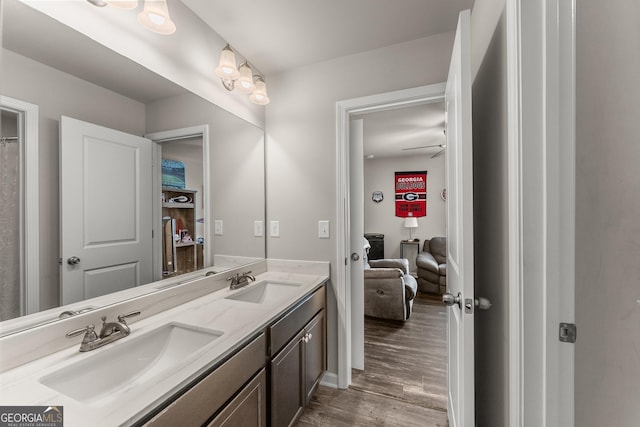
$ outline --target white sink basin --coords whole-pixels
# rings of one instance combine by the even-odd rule
[[[97,401],[108,397],[117,398],[116,390],[125,387],[130,388],[143,384],[156,377],[165,377],[170,370],[181,366],[195,353],[221,336],[221,332],[180,324],[172,323],[136,337],[134,330],[130,336],[124,338],[120,345],[116,345],[117,341],[99,349],[93,350],[95,353],[79,362],[61,369],[40,379],[42,384],[78,401],[87,403]]]
[[[241,290],[233,295],[226,297],[227,299],[259,304],[267,304],[279,301],[284,296],[295,290],[300,285],[293,283],[274,282],[268,281],[265,281],[250,285],[246,288]]]

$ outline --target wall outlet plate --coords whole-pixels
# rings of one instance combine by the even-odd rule
[[[270,236],[273,237],[280,237],[280,228],[279,221],[274,220],[270,222]]]
[[[214,223],[214,234],[217,235],[223,235],[223,221],[221,220],[215,220]]]
[[[263,237],[264,233],[264,226],[263,221],[259,220],[255,220],[257,221],[254,221],[254,237]]]
[[[328,220],[320,220],[318,224],[319,225],[318,232],[318,237],[323,239],[327,239],[330,238],[330,224]]]

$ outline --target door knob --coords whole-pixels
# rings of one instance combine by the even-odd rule
[[[72,265],[76,265],[80,263],[80,258],[76,256],[73,256],[67,259],[67,264]]]
[[[460,292],[455,296],[450,293],[446,293],[442,295],[442,300],[444,304],[448,306],[452,306],[456,303],[461,310],[462,308],[462,297]]]
[[[351,254],[351,260],[354,261],[358,261],[360,258],[359,254],[355,252]]]

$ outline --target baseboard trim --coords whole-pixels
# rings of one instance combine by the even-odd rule
[[[338,388],[338,377],[336,373],[329,372],[325,372],[320,382],[320,385],[336,389]]]

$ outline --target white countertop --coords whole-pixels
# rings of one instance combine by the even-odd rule
[[[64,407],[64,423],[65,427],[86,426],[115,426],[132,424],[176,392],[237,349],[241,344],[258,333],[275,318],[307,294],[314,290],[327,280],[328,276],[269,271],[256,276],[256,283],[267,280],[300,284],[282,299],[272,303],[258,304],[225,299],[229,295],[242,291],[247,288],[232,291],[226,288],[169,309],[131,324],[131,332],[129,336],[92,351],[80,353],[76,345],[4,372],[0,374],[0,405],[7,406],[42,405]],[[79,402],[40,383],[39,379],[50,373],[92,357],[98,352],[115,348],[140,335],[172,322],[223,332],[221,336],[187,359],[177,368],[167,373],[161,378],[156,378],[133,388],[121,387],[107,397],[91,402]]]

